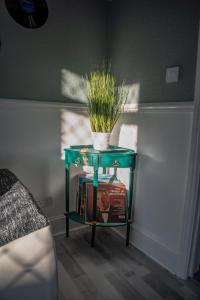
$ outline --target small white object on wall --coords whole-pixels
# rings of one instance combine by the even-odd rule
[[[179,71],[180,67],[179,66],[176,66],[172,67],[168,67],[166,70],[166,83],[169,83],[178,82],[179,78]]]

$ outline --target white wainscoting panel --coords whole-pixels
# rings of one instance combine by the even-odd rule
[[[188,103],[184,104],[177,105],[145,105],[134,112],[123,114],[114,130],[113,139],[118,140],[119,145],[137,149],[138,154],[137,161],[136,180],[134,196],[134,222],[132,227],[131,240],[134,244],[137,247],[164,266],[173,273],[177,274],[177,258],[180,254],[180,238],[182,230],[188,170],[191,138],[192,112],[192,106]],[[126,179],[124,174],[120,174],[125,181]]]
[[[112,134],[112,143],[136,149],[138,153],[137,168],[135,176],[134,209],[134,222],[131,234],[131,242],[137,247],[172,272],[177,274],[177,258],[180,254],[180,236],[183,223],[183,214],[188,170],[193,106],[191,102],[182,103],[164,103],[141,104],[137,106],[126,108]],[[65,209],[64,197],[65,185],[65,173],[63,157],[63,148],[72,144],[87,144],[91,143],[90,129],[85,107],[81,105],[44,102],[0,99],[0,168],[8,168],[14,172],[30,190],[52,221],[54,233],[64,232],[64,222],[63,213]],[[76,197],[76,170],[72,170],[72,181],[70,194],[74,204]],[[126,176],[123,172],[119,176]],[[75,206],[71,202],[71,207]]]

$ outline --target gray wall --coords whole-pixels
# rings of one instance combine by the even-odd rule
[[[71,71],[79,75],[85,74],[91,68],[102,62],[106,55],[106,39],[105,5],[104,1],[98,0],[47,0],[49,7],[49,18],[43,27],[33,30],[25,28],[15,22],[11,17],[7,11],[4,1],[0,1],[0,38],[2,42],[2,46],[0,50],[0,98],[29,99],[55,101],[73,101],[63,96],[61,92],[61,71],[63,68]]]
[[[2,43],[0,51],[0,98],[31,99],[38,100],[80,102],[79,98],[62,95],[62,68],[71,71],[80,76],[106,59],[110,59],[115,72],[120,79],[124,79],[129,84],[138,83],[140,87],[139,102],[189,101],[193,100],[194,82],[197,45],[199,5],[197,1],[176,1],[118,0],[111,1],[97,0],[48,0],[49,10],[49,18],[44,26],[36,30],[27,29],[16,23],[10,16],[6,9],[4,1],[0,1],[0,36]],[[179,83],[165,84],[165,78],[166,66],[180,65],[180,79]]]
[[[170,1],[142,0],[138,1],[128,0],[114,0],[112,3],[112,11],[111,36],[112,40],[110,54],[115,73],[122,79],[124,79],[130,84],[139,83],[140,87],[139,102],[185,101],[192,101],[194,92],[194,82],[197,46],[199,9],[200,4],[199,1],[179,1],[181,0]],[[177,83],[165,84],[165,76],[166,66],[180,65],[180,81]]]

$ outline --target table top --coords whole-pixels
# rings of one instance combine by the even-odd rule
[[[77,166],[83,165],[101,167],[117,167],[122,168],[131,167],[135,167],[136,153],[134,150],[120,147],[116,146],[110,146],[110,149],[103,151],[99,151],[94,149],[92,145],[76,145],[64,150],[65,152],[65,164],[68,169],[69,164],[74,164]]]
[[[73,145],[75,146],[70,146],[70,148],[68,148],[64,149],[65,152],[70,151],[70,152],[72,151],[80,154],[95,155],[112,155],[112,154],[116,155],[116,154],[120,155],[135,154],[135,151],[131,149],[121,147],[112,145],[110,145],[110,148],[106,150],[102,151],[97,150],[93,148],[93,145]]]

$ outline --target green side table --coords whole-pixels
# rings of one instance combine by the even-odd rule
[[[66,186],[66,210],[65,214],[66,218],[66,237],[70,236],[69,235],[69,219],[71,219],[82,224],[86,224],[84,217],[80,216],[77,212],[73,211],[69,212],[69,188],[70,168],[70,164],[73,164],[78,167],[86,165],[88,166],[92,166],[94,170],[93,181],[93,221],[89,224],[92,228],[91,243],[91,247],[94,246],[96,226],[108,226],[112,227],[121,226],[127,226],[126,237],[126,246],[129,246],[130,226],[132,222],[132,208],[133,186],[134,173],[136,162],[136,153],[132,150],[115,146],[111,146],[111,148],[107,151],[98,151],[94,149],[92,145],[79,145],[77,146],[72,146],[68,149],[64,149],[65,153]],[[129,168],[130,172],[129,177],[128,206],[128,217],[126,222],[122,223],[98,223],[96,220],[97,196],[98,182],[98,171],[101,166],[103,169],[103,173],[106,174],[106,168],[114,168],[116,173],[117,168]]]

